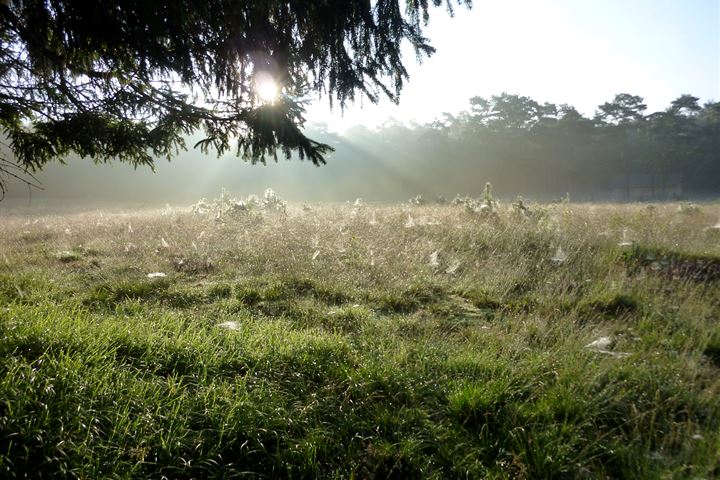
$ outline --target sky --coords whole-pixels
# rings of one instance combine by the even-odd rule
[[[307,110],[308,122],[327,122],[331,130],[343,131],[353,125],[377,126],[390,118],[403,122],[428,122],[445,112],[456,113],[469,107],[468,99],[477,95],[485,97],[506,92],[529,96],[538,101],[573,105],[582,113],[591,116],[598,105],[612,99],[616,93],[630,93],[644,97],[650,112],[664,109],[673,99],[686,92],[700,97],[701,101],[720,100],[720,0],[475,0],[472,10],[457,7],[455,17],[450,18],[443,8],[433,10],[426,34],[438,52],[418,66],[411,48],[405,56],[410,77],[402,93],[399,106],[383,99],[377,106],[366,101],[352,105],[343,112],[336,106],[331,112],[326,98],[312,103]]]

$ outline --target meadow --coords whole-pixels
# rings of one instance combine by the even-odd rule
[[[329,204],[229,210],[202,204],[199,208],[62,213],[2,212],[0,230],[0,477],[10,478],[716,478],[720,470],[720,204],[576,204],[568,201],[539,205],[458,202],[439,204]]]

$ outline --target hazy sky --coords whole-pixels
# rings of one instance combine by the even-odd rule
[[[694,94],[703,100],[720,99],[720,0],[475,0],[473,10],[458,9],[454,18],[448,17],[442,8],[434,10],[427,33],[437,50],[436,54],[418,66],[410,50],[406,58],[411,77],[403,92],[399,107],[385,100],[380,105],[356,104],[342,114],[338,108],[330,112],[326,99],[312,105],[308,110],[308,121],[327,121],[333,130],[342,130],[354,124],[378,125],[390,117],[403,121],[430,121],[442,112],[456,112],[467,107],[469,98],[476,95],[488,97],[504,91],[529,96],[541,102],[570,103],[587,115],[592,115],[599,104],[611,99],[617,93],[630,93],[644,96],[650,111],[664,109],[670,101],[684,93]]]

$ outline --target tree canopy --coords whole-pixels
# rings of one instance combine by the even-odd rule
[[[209,0],[205,1],[111,0],[84,2],[69,0],[1,0],[0,5],[0,126],[16,159],[0,164],[0,171],[13,175],[12,167],[34,172],[48,162],[73,152],[100,162],[116,159],[136,165],[152,165],[156,157],[170,157],[185,147],[184,137],[199,129],[205,136],[197,145],[207,152],[211,147],[220,154],[231,150],[253,162],[277,157],[278,150],[288,158],[295,151],[315,164],[322,164],[332,148],[303,135],[303,99],[310,93],[319,93],[341,107],[361,94],[375,103],[383,94],[396,102],[408,75],[401,53],[403,43],[408,42],[420,58],[435,51],[422,32],[428,21],[431,6],[445,6],[452,15],[454,5],[470,6],[472,0]],[[259,76],[268,76],[281,87],[282,93],[275,102],[261,102],[256,92]]]

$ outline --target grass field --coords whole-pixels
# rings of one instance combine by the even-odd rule
[[[291,206],[286,214],[260,211],[217,219],[185,210],[80,213],[59,215],[3,213],[0,229],[0,478],[173,478],[714,478],[720,476],[720,226],[720,204],[602,205],[561,203],[533,206],[524,214],[504,205],[493,212],[475,213],[462,206],[315,205],[311,210]]]

